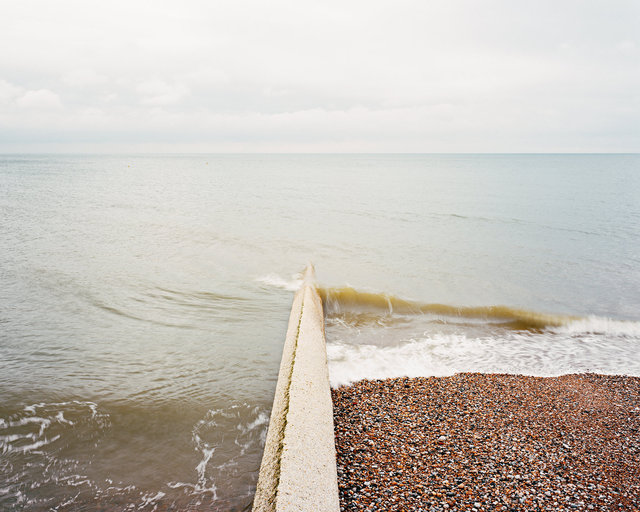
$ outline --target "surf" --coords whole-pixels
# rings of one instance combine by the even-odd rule
[[[364,379],[380,379],[396,377],[415,377],[444,376],[462,372],[505,373],[541,376],[554,376],[571,373],[595,372],[605,374],[625,373],[640,376],[640,361],[637,356],[640,339],[640,323],[595,316],[582,316],[541,312],[502,305],[478,306],[462,306],[424,302],[402,298],[391,294],[357,290],[351,287],[319,289],[325,308],[329,369],[331,385],[337,387]]]
[[[357,290],[351,287],[339,287],[337,288],[323,288],[319,289],[327,316],[336,316],[349,313],[364,314],[369,313],[387,315],[426,315],[460,320],[469,319],[474,319],[497,323],[515,330],[542,330],[547,328],[564,326],[583,319],[577,316],[544,313],[500,305],[476,306],[460,306],[437,303],[429,303],[405,299],[390,294],[370,292]]]

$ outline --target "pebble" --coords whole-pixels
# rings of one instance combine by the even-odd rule
[[[496,374],[458,374],[451,377],[407,378],[367,381],[332,390],[337,457],[340,506],[343,511],[361,510],[382,511],[505,510],[509,511],[640,510],[640,415],[634,412],[640,405],[640,377],[585,374],[546,378]]]

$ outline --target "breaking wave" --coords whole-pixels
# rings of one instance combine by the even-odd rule
[[[591,316],[579,318],[551,329],[554,332],[572,335],[589,334],[595,334],[630,337],[640,337],[640,322],[624,321],[603,317]]]
[[[542,313],[503,306],[463,307],[406,300],[392,295],[359,291],[349,287],[320,289],[327,318],[327,350],[331,383],[334,387],[365,379],[380,379],[396,377],[443,376],[461,372],[508,373],[544,376],[589,372],[640,375],[640,322],[626,321],[594,316],[583,317]]]
[[[291,276],[288,280],[272,273],[258,278],[257,277],[256,281],[268,287],[272,287],[282,289],[289,291],[297,291],[302,284],[303,280],[299,274]]]
[[[377,311],[392,314],[412,315],[419,314],[427,314],[435,316],[481,319],[503,323],[515,329],[541,329],[554,326],[560,326],[579,319],[578,317],[548,314],[512,308],[500,305],[492,306],[464,307],[435,303],[426,303],[408,300],[382,293],[363,292],[350,287],[319,289],[324,305],[326,314],[330,315],[346,311]]]
[[[463,372],[504,373],[530,375],[546,377],[574,373],[624,374],[640,376],[640,359],[637,355],[640,348],[640,337],[601,335],[597,334],[569,335],[550,332],[535,334],[513,332],[505,336],[483,337],[475,338],[460,334],[434,334],[405,341],[395,345],[383,346],[368,344],[351,344],[347,341],[327,342],[327,351],[331,386],[337,387],[365,379],[382,379],[398,377],[412,377],[445,376]]]

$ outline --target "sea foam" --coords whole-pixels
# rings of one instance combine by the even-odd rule
[[[261,283],[269,287],[280,288],[289,291],[297,291],[300,287],[302,283],[302,279],[297,275],[292,276],[289,280],[281,277],[276,274],[271,273],[271,274],[256,278],[256,281]]]
[[[603,317],[593,316],[589,316],[584,318],[578,319],[552,329],[555,333],[574,334],[592,333],[597,334],[619,336],[640,337],[640,322],[624,321]]]
[[[611,329],[605,333],[579,332],[575,327],[566,332],[511,332],[493,336],[473,337],[462,334],[433,334],[388,345],[349,343],[347,338],[337,341],[329,341],[327,345],[330,378],[332,387],[346,385],[362,379],[380,379],[400,377],[422,377],[451,375],[461,372],[504,373],[549,377],[563,374],[592,372],[607,374],[617,374],[640,375],[640,359],[637,354],[640,347],[640,336],[630,334],[630,330]]]

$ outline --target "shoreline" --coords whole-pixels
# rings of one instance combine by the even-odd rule
[[[465,373],[447,377],[405,378],[362,381],[332,390],[341,510],[476,510],[640,510],[640,377],[591,374],[575,374],[556,377],[533,377],[517,375]]]

